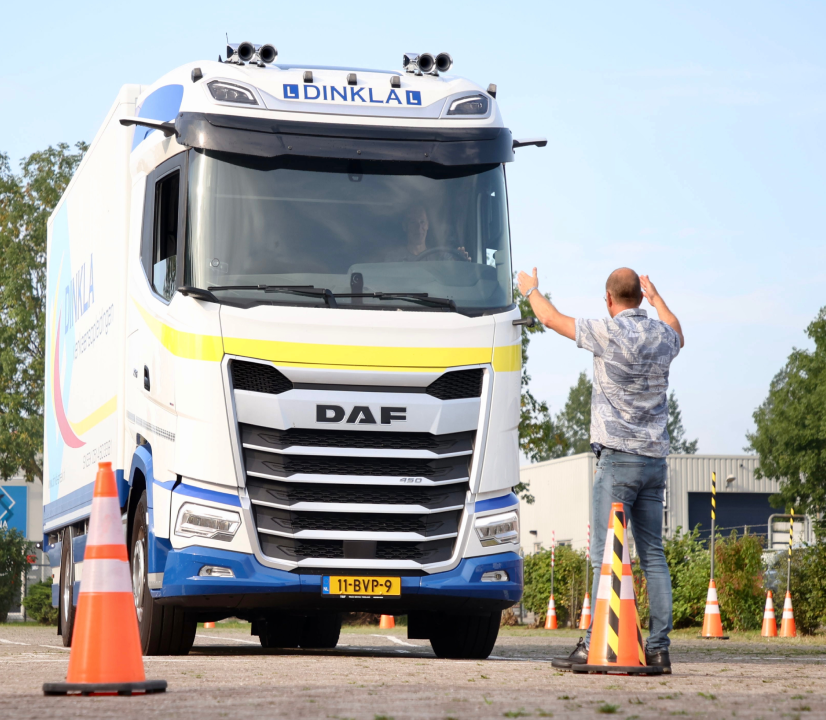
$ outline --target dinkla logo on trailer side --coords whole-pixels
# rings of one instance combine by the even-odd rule
[[[348,415],[343,407],[336,405],[317,405],[316,412],[316,421],[320,423],[338,423],[345,422],[349,424],[377,424],[376,416],[369,406],[354,406]],[[378,413],[381,424],[388,425],[394,422],[406,422],[407,407],[391,407],[381,406]]]

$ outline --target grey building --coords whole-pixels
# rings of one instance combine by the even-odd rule
[[[757,455],[670,455],[667,459],[668,470],[664,512],[664,536],[672,538],[678,527],[688,530],[699,524],[704,534],[710,532],[710,520],[712,473],[717,472],[717,527],[727,535],[731,529],[772,536],[776,544],[788,543],[788,520],[784,517],[774,518],[773,527],[769,528],[770,516],[784,512],[770,507],[769,497],[778,491],[778,482],[755,478],[754,471],[758,463]],[[558,544],[568,544],[577,549],[585,546],[589,522],[594,527],[595,519],[591,518],[591,501],[597,459],[591,452],[521,467],[521,480],[529,485],[529,491],[535,498],[534,504],[522,503],[520,530],[522,551],[526,554],[549,548],[553,532]],[[811,529],[804,517],[795,521],[795,541],[811,542]],[[598,520],[607,524],[607,517]]]

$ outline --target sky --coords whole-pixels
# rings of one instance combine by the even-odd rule
[[[421,3],[353,2],[255,3],[144,1],[137,5],[76,0],[66,2],[14,3],[4,8],[0,36],[6,51],[0,74],[0,149],[14,161],[57,142],[91,141],[123,83],[150,83],[179,64],[224,53],[225,40],[275,44],[280,62],[400,69],[403,52],[448,52],[454,57],[453,72],[481,84],[496,83],[503,120],[516,137],[547,136],[547,148],[522,148],[507,169],[514,269],[538,268],[541,287],[564,313],[578,317],[604,317],[604,282],[614,268],[627,265],[649,276],[683,325],[687,345],[672,365],[671,387],[676,391],[689,439],[698,438],[701,454],[741,453],[756,409],[793,347],[810,347],[804,329],[826,302],[826,142],[826,85],[825,2],[697,1],[691,3],[463,2]],[[569,341],[549,332],[531,342],[529,366],[534,394],[558,411],[581,370],[590,373],[592,358]]]

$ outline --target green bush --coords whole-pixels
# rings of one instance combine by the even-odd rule
[[[22,533],[16,529],[0,528],[0,622],[5,622],[9,611],[15,604],[21,593],[22,585],[22,575],[27,566],[26,555],[32,551],[34,545],[27,541]]]
[[[555,561],[554,584],[555,603],[559,627],[566,626],[571,616],[571,600],[572,590],[575,597],[574,617],[577,621],[584,594],[584,569],[585,557],[583,551],[575,551],[567,546],[557,546]],[[524,586],[523,601],[525,608],[535,613],[539,624],[544,624],[551,587],[551,550],[544,550],[538,553],[524,557]]]
[[[799,634],[812,635],[826,624],[826,543],[820,542],[810,547],[796,549],[792,550],[791,579],[791,589],[796,628]],[[786,588],[788,555],[786,551],[776,553],[769,565],[769,574],[774,580],[767,585],[774,591],[774,602],[779,624]]]
[[[682,527],[678,527],[673,538],[664,541],[664,550],[671,577],[673,602],[673,620],[675,628],[684,628],[702,624],[710,575],[710,554],[705,544],[699,537],[699,527],[683,535]]]
[[[733,530],[728,538],[717,537],[715,548],[715,576],[722,622],[724,627],[731,630],[740,631],[759,629],[762,624],[765,597],[763,582],[762,540],[759,536],[747,534],[740,536]]]
[[[47,581],[39,582],[29,587],[28,596],[21,602],[25,608],[28,615],[35,621],[44,625],[57,625],[58,617],[58,609],[52,606],[52,596],[51,591],[52,583],[52,579],[48,577]]]

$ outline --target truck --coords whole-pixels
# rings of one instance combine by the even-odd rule
[[[494,84],[485,89],[451,73],[450,54],[407,53],[400,72],[278,63],[273,45],[228,44],[225,59],[184,64],[148,86],[124,85],[48,222],[43,540],[53,571],[53,604],[59,608],[58,634],[70,646],[98,462],[111,462],[115,471],[142,647],[146,655],[187,654],[199,623],[233,617],[247,621],[264,648],[334,648],[346,612],[408,615],[408,637],[427,640],[440,658],[485,658],[496,641],[502,611],[521,599],[523,572],[519,547],[519,440],[522,320],[514,302],[505,168],[521,145],[544,145],[544,140],[516,141],[501,120]]]

